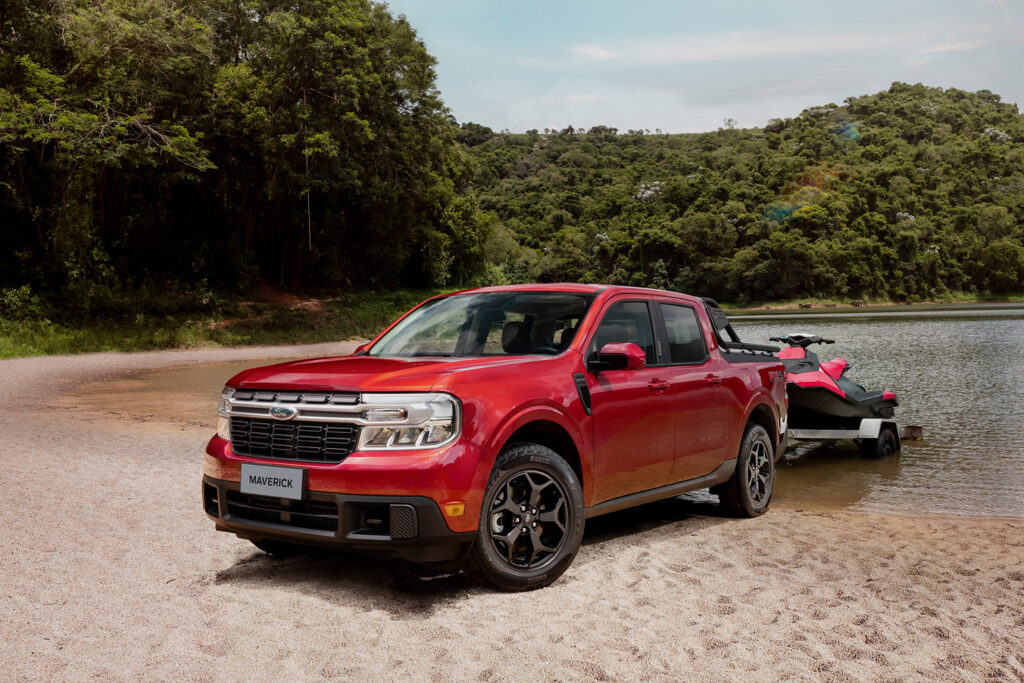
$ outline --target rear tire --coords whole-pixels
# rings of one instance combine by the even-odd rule
[[[900,449],[900,444],[892,428],[888,427],[883,427],[877,439],[865,439],[861,441],[860,448],[863,457],[870,459],[881,459],[898,452]]]
[[[584,505],[581,485],[575,472],[557,453],[539,444],[521,443],[506,447],[496,461],[487,485],[481,510],[477,535],[471,546],[464,570],[474,580],[504,591],[525,591],[548,586],[562,575],[574,559],[582,541],[584,526]]]
[[[774,445],[767,431],[761,425],[752,423],[748,425],[743,437],[737,459],[736,468],[730,480],[725,484],[716,487],[723,509],[733,516],[742,517],[756,517],[764,513],[769,507],[774,487],[775,461]]]

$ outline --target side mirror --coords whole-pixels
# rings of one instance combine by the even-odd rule
[[[352,355],[355,356],[365,355],[366,352],[370,345],[369,343],[364,343],[356,348]]]
[[[624,342],[626,343],[611,343],[604,345],[596,356],[592,356],[587,365],[588,369],[593,372],[612,370],[623,370],[632,371],[642,369],[646,366],[646,356],[644,351],[634,343]]]

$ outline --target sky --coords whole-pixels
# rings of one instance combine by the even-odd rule
[[[712,131],[733,118],[739,127],[763,126],[769,119],[794,117],[804,109],[886,89],[894,81],[973,90],[988,89],[1009,102],[1024,104],[1024,0],[861,0],[854,2],[775,0],[635,0],[631,2],[596,0],[387,0],[393,14],[404,14],[437,60],[438,88],[456,118],[518,133],[530,129],[605,126],[668,132]]]

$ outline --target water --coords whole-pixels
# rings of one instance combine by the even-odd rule
[[[93,412],[109,412],[134,418],[205,426],[212,430],[216,428],[218,403],[221,391],[227,380],[245,369],[296,359],[276,359],[224,362],[151,371],[86,384],[77,388],[72,396],[65,399],[68,405]]]
[[[766,343],[769,337],[804,331],[835,339],[835,344],[812,347],[823,361],[840,355],[852,363],[848,375],[869,389],[891,389],[901,402],[895,414],[900,425],[923,425],[923,441],[904,441],[901,455],[880,461],[863,459],[850,441],[833,445],[803,444],[790,451],[779,464],[776,493],[778,504],[802,508],[839,507],[868,511],[920,515],[980,516],[1024,519],[1024,304],[976,306],[964,311],[947,309],[732,317],[734,328],[744,341]]]

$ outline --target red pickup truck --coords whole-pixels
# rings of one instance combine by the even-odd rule
[[[291,362],[247,370],[230,379],[220,399],[218,431],[206,447],[202,488],[205,511],[220,530],[234,533],[273,555],[289,554],[307,544],[381,553],[423,564],[462,568],[474,578],[506,591],[547,586],[564,572],[581,546],[585,519],[709,486],[730,514],[756,517],[768,508],[786,427],[785,370],[772,348],[741,343],[715,302],[667,291],[615,286],[549,284],[482,288],[431,298],[405,315],[352,356]]]

